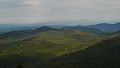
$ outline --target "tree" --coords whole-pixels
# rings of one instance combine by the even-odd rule
[[[4,63],[3,68],[6,68],[6,65]]]
[[[23,68],[23,63],[21,62],[15,67],[18,68]]]

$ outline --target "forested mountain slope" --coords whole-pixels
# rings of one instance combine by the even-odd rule
[[[85,50],[73,53],[61,56],[57,58],[55,58],[53,63],[51,63],[52,67],[49,68],[57,68],[55,67],[60,68],[74,68],[72,67],[79,68],[119,68],[120,63],[119,59],[120,61],[120,53],[119,55],[120,49],[120,37],[114,37],[116,38],[112,38],[101,42],[96,44],[93,46],[86,49]]]

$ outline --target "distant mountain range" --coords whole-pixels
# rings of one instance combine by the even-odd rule
[[[85,26],[67,26],[62,29],[72,29],[79,30],[79,31],[91,33],[96,34],[101,34],[105,33],[101,30],[97,28],[89,28]]]
[[[93,25],[86,26],[89,28],[97,28],[105,32],[109,32],[110,33],[115,32],[120,30],[120,21],[119,23],[111,24],[105,23]]]
[[[54,28],[60,29],[64,26],[53,25],[41,24],[0,24],[0,32],[4,33],[7,32],[21,30],[29,30],[36,29],[43,26],[48,26]]]
[[[83,26],[79,25],[81,26],[77,25],[78,26],[72,26],[71,28],[77,29],[81,29],[79,30],[88,32],[97,33],[102,33],[103,32],[108,33],[112,33],[120,30],[120,23],[119,22],[114,24],[103,23],[94,25]],[[70,28],[71,27],[69,27],[69,28]]]
[[[17,30],[29,30],[38,28],[43,26],[47,26],[53,28],[61,29],[64,28],[69,28],[67,27],[71,28],[69,27],[76,29],[78,29],[84,32],[99,33],[105,32],[110,33],[115,32],[119,30],[120,30],[120,23],[119,22],[114,24],[103,23],[94,25],[82,26],[84,25],[70,26],[63,25],[59,26],[61,25],[57,25],[43,24],[28,24],[30,25],[24,24],[0,24],[0,32],[3,32],[1,33],[6,32]]]
[[[23,24],[0,24],[0,32],[5,33],[6,32],[18,30],[24,30],[31,29],[31,27],[29,27]],[[24,27],[25,26],[27,27]]]

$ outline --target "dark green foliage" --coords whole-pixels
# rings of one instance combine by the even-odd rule
[[[3,66],[3,68],[7,68],[5,63]]]
[[[23,68],[23,63],[22,62],[18,62],[20,63],[15,67],[18,68]]]

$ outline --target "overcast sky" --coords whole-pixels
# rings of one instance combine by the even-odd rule
[[[78,21],[82,22],[83,25],[84,23],[84,21],[111,21],[113,22],[120,21],[120,0],[0,0],[0,23],[40,23],[56,21]]]

